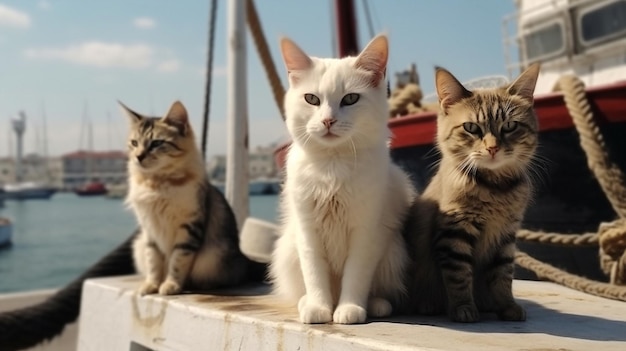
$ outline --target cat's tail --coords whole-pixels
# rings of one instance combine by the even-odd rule
[[[79,313],[83,282],[90,278],[133,274],[135,271],[132,254],[132,242],[138,230],[131,237],[92,266],[87,271],[43,302],[35,305],[11,311],[0,313],[0,351],[17,350],[28,348],[49,340],[61,334],[66,325],[75,321]]]

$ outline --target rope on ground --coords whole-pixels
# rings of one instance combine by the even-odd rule
[[[83,282],[88,278],[135,274],[134,265],[132,259],[132,241],[135,235],[132,235],[129,239],[104,257],[72,282],[41,303],[16,310],[0,313],[0,351],[11,351],[29,348],[53,338],[61,334],[67,324],[74,322],[77,318],[79,313]]]
[[[533,242],[545,244],[549,244],[567,246],[589,247],[598,246],[599,242],[599,238],[597,233],[571,234],[566,234],[536,231],[533,231],[525,229],[519,229],[516,235],[517,240],[527,242]]]
[[[601,224],[599,229],[600,253],[600,261],[602,270],[610,277],[610,283],[617,285],[626,285],[626,219],[620,219],[613,222]]]
[[[517,252],[515,256],[515,262],[522,267],[535,272],[540,279],[548,280],[565,286],[580,291],[597,296],[622,301],[626,301],[626,287],[612,285],[608,283],[602,283],[584,278],[565,272],[550,265],[537,260],[522,252]]]
[[[253,0],[247,0],[247,22],[261,61],[264,67],[270,83],[275,101],[280,112],[282,119],[285,120],[285,116],[283,102],[285,91],[271,56],[269,49],[260,21],[258,14]]]

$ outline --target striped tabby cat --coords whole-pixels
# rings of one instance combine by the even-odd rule
[[[188,120],[187,111],[180,102],[175,102],[163,118],[145,117],[122,105],[131,121],[131,130],[129,140],[129,192],[126,202],[135,212],[141,230],[133,245],[133,255],[137,270],[145,276],[145,281],[139,290],[140,294],[158,293],[164,295],[176,294],[185,289],[206,289],[239,283],[245,280],[249,267],[258,270],[257,280],[262,280],[264,265],[252,263],[239,250],[237,225],[232,211],[222,194],[208,182],[203,159],[196,145],[194,135]]]
[[[442,156],[438,170],[423,194],[414,204],[406,233],[413,264],[410,274],[411,311],[423,314],[437,314],[446,311],[452,320],[460,322],[474,322],[479,320],[479,311],[494,311],[502,320],[523,321],[526,317],[524,309],[514,301],[511,288],[514,268],[515,236],[532,193],[529,173],[538,139],[538,123],[533,107],[533,94],[539,69],[539,65],[532,65],[510,85],[503,88],[467,91],[451,73],[439,67],[436,72],[436,86],[441,108],[438,118],[437,143]]]

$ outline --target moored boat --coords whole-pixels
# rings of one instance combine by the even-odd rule
[[[79,196],[99,196],[107,194],[107,189],[104,183],[97,181],[92,181],[74,189],[74,193]]]
[[[53,187],[46,184],[34,182],[19,182],[21,183],[7,184],[4,187],[4,192],[1,196],[8,200],[18,200],[41,199],[48,199],[56,193],[57,189]]]

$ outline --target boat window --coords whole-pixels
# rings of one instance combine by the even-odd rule
[[[540,28],[531,32],[524,36],[525,47],[526,51],[526,60],[536,60],[559,53],[564,50],[564,45],[563,26],[557,22]]]
[[[579,21],[581,37],[584,45],[588,45],[626,33],[626,1],[612,2],[604,6],[594,8],[581,14]]]

